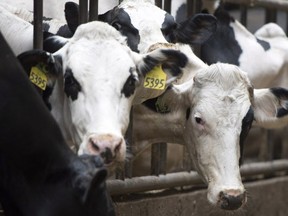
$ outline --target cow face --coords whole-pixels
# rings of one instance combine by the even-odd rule
[[[242,204],[246,202],[246,194],[241,180],[239,168],[240,153],[240,143],[242,143],[250,128],[253,121],[253,113],[250,109],[252,96],[250,83],[245,73],[241,71],[236,66],[223,64],[215,64],[197,73],[194,78],[194,82],[190,91],[189,100],[191,104],[189,117],[187,121],[187,133],[185,133],[185,138],[191,156],[197,170],[208,185],[208,200],[212,203],[219,206],[224,209],[233,210],[239,208]]]
[[[52,108],[51,112],[59,123],[66,138],[79,146],[79,154],[90,154],[101,155],[104,159],[106,165],[115,165],[115,163],[124,161],[126,149],[125,141],[123,137],[128,126],[130,109],[136,92],[143,87],[143,79],[146,73],[158,65],[162,65],[168,77],[177,77],[181,72],[181,67],[184,67],[187,61],[187,57],[178,51],[172,50],[157,50],[148,54],[142,55],[132,52],[127,46],[125,42],[125,38],[117,31],[107,24],[100,22],[92,22],[87,24],[80,26],[71,40],[66,43],[64,47],[52,55],[43,52],[35,51],[31,53],[26,53],[19,57],[27,72],[27,65],[36,64],[40,61],[47,65],[49,71],[57,77],[52,94],[49,100]],[[142,99],[146,97],[142,95]]]

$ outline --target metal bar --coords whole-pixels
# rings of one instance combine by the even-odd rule
[[[88,20],[88,0],[79,0],[79,24],[82,24],[87,22]]]
[[[164,10],[169,13],[171,13],[171,0],[165,0],[164,3]]]
[[[90,0],[89,13],[89,21],[93,21],[98,20],[98,0]]]
[[[241,25],[247,26],[247,6],[241,5],[240,6],[240,15],[241,13],[240,22],[243,24]]]
[[[244,4],[250,6],[256,6],[263,7],[271,9],[286,10],[287,12],[288,8],[288,1],[286,0],[276,0],[278,1],[272,0],[223,0],[223,2],[228,2],[238,4]]]
[[[187,12],[187,17],[191,17],[194,13],[194,10],[195,6],[194,8],[195,2],[195,0],[187,0],[187,10],[186,14]]]
[[[151,175],[155,175],[164,174],[166,173],[166,169],[167,153],[167,144],[165,143],[156,143],[158,144],[153,144],[151,150]]]
[[[33,41],[33,45],[34,49],[42,49],[43,47],[43,34],[42,29],[43,23],[42,25],[43,13],[43,0],[34,0],[34,9],[33,7],[34,13],[34,20],[33,27],[34,25]]]
[[[155,5],[159,7],[160,8],[162,8],[162,0],[155,0]]]
[[[125,133],[126,144],[126,148],[129,149],[127,150],[132,152],[133,134],[133,106],[130,111],[129,122],[128,128],[126,134]],[[127,157],[125,163],[125,177],[131,178],[132,176],[132,162],[131,157]]]
[[[266,9],[265,12],[265,23],[273,22],[277,22],[277,11],[275,10],[270,9]]]
[[[154,190],[158,190],[167,188],[185,186],[196,184],[203,184],[202,180],[196,172],[180,172],[178,173],[171,173],[164,175],[156,176],[152,176],[136,177],[131,179],[127,179],[123,181],[119,180],[107,180],[107,186],[109,191],[111,195],[116,195]],[[244,177],[263,174],[264,175],[270,174],[281,171],[288,171],[288,160],[281,159],[269,162],[262,162],[258,163],[244,164],[241,168],[241,175]]]

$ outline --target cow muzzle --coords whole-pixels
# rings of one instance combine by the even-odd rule
[[[87,152],[88,154],[99,155],[103,158],[105,165],[111,165],[116,159],[118,163],[119,161],[118,160],[123,160],[121,159],[122,157],[124,161],[125,156],[124,156],[120,154],[124,154],[122,150],[125,146],[125,142],[123,138],[113,135],[107,134],[105,135],[93,135],[88,138],[87,148]]]
[[[235,210],[239,209],[242,205],[246,203],[247,199],[246,192],[242,192],[239,190],[235,190],[231,189],[229,190],[224,190],[219,193],[218,205],[223,209],[226,210]]]

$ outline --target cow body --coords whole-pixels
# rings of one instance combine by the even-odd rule
[[[115,215],[110,198],[106,191],[105,180],[107,173],[99,156],[82,157],[82,158],[76,156],[65,142],[57,124],[45,106],[14,56],[5,43],[1,34],[0,37],[1,56],[0,61],[1,66],[0,71],[0,93],[1,97],[0,108],[1,129],[0,130],[0,200],[6,216],[12,216],[33,215],[38,216],[43,215],[52,216],[69,215],[73,216],[88,215],[86,216],[99,215],[106,216],[111,215]]]
[[[237,65],[242,69],[247,72],[250,79],[255,87],[260,88],[276,86],[287,87],[288,55],[287,57],[288,45],[288,39],[285,33],[281,27],[275,24],[270,23],[263,26],[254,34],[250,33],[245,27],[231,16],[222,7],[218,7],[214,14],[217,18],[217,23],[218,27],[216,33],[207,41],[202,45],[201,52],[201,59],[205,62],[209,64],[217,62],[223,62]]]

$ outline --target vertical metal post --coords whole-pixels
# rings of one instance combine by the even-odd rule
[[[169,13],[171,13],[171,0],[165,0],[164,3],[164,10]]]
[[[271,9],[266,9],[265,12],[265,23],[273,22],[277,22],[277,12],[274,8],[273,10]]]
[[[240,12],[241,16],[240,20],[242,24],[242,25],[247,26],[247,6],[243,5],[240,5]]]
[[[90,0],[90,3],[89,10],[90,8],[89,13],[89,21],[99,20],[98,19],[98,0]]]
[[[167,154],[167,144],[165,143],[158,143],[152,145],[151,154],[151,175],[153,175],[166,174],[166,170]]]
[[[88,0],[79,0],[79,24],[82,24],[87,22],[88,20]]]
[[[155,0],[155,5],[161,8],[162,8],[162,0]]]
[[[193,15],[194,11],[195,0],[187,0],[187,17],[191,17]]]
[[[43,0],[34,0],[34,26],[33,41],[33,45],[34,49],[42,49],[43,47],[43,34],[42,30],[43,8]]]
[[[132,106],[130,113],[130,117],[129,125],[127,131],[125,135],[126,143],[126,147],[128,150],[129,151],[131,150],[132,152],[133,138],[133,108]],[[131,158],[127,158],[125,162],[125,168],[124,166],[125,172],[125,177],[130,178],[132,178],[132,163]]]

